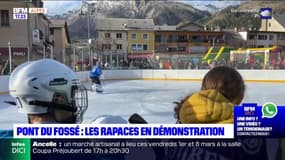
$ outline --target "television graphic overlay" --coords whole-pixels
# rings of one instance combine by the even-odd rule
[[[236,106],[235,109],[235,136],[240,137],[238,136],[253,137],[262,137],[281,138],[284,136],[285,130],[284,132],[284,127],[281,126],[283,125],[278,125],[278,123],[283,121],[283,106],[278,106],[272,102],[268,102],[260,106],[256,104],[252,103],[253,104],[247,103],[243,104],[240,106]]]
[[[272,9],[273,8],[260,8],[260,18],[263,19],[271,19],[272,17],[272,12],[273,14]]]
[[[285,144],[282,140],[285,134],[284,117],[285,73],[285,27],[284,1],[149,1],[145,0],[107,1],[90,0],[86,1],[11,0],[0,2],[0,155],[0,159],[115,159],[146,159],[150,160],[157,159],[179,160],[194,159],[222,159],[245,160],[259,159],[278,160],[285,159]],[[18,72],[19,68],[31,63],[47,59],[55,61],[67,67],[71,72],[59,77],[60,67],[54,69],[51,74],[47,74],[53,66],[37,66],[38,73],[43,74],[47,78],[33,76],[29,79],[21,78],[17,80],[19,87],[11,89],[12,73]],[[56,99],[64,103],[48,110],[66,109],[73,112],[72,114],[61,111],[56,115],[59,121],[61,116],[70,116],[64,124],[48,119],[46,114],[29,116],[18,111],[26,105],[39,106],[44,110],[54,105],[49,99]],[[220,66],[231,67],[241,75],[242,80],[233,76],[214,76],[206,81],[225,79],[230,83],[212,83],[213,94],[206,94],[203,85],[205,76],[213,69]],[[64,80],[74,72],[83,86],[74,86],[62,89],[64,84],[79,84],[79,82]],[[19,91],[23,87],[29,88],[30,95],[22,99],[13,97],[12,94]],[[91,80],[90,72],[94,66],[102,68],[102,73],[95,82]],[[178,114],[184,101],[189,107],[185,115]],[[244,90],[238,88],[233,82],[238,79],[245,82]],[[41,124],[31,124],[36,116],[46,120]],[[230,94],[226,94],[217,87],[230,88]],[[182,115],[189,123],[180,124]],[[76,124],[69,123],[81,121],[80,116],[83,122]],[[236,97],[239,90],[245,91]],[[32,70],[28,68],[22,75]],[[194,108],[194,103],[200,107]],[[222,71],[222,75],[229,74]]]

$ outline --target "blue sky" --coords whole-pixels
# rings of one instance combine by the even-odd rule
[[[76,0],[71,1],[65,0],[59,1],[61,0],[55,1],[56,0],[51,1],[47,0],[44,0],[44,7],[46,7],[48,11],[48,13],[46,14],[50,15],[61,14],[73,9],[79,9],[81,4],[81,2],[80,0],[74,1]],[[181,1],[179,2],[187,3],[193,5],[197,7],[208,4],[211,4],[219,8],[223,8],[230,5],[235,5],[241,3],[241,1],[225,1],[209,0],[205,1],[193,0],[190,0],[186,1]]]

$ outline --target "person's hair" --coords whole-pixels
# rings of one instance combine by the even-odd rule
[[[241,75],[233,68],[226,66],[217,66],[219,67],[215,67],[208,72],[204,77],[202,83],[201,90],[215,89],[219,92],[226,98],[230,101],[235,104],[239,104],[243,98],[244,96],[245,89],[245,85]]]
[[[180,123],[180,120],[179,113],[183,103],[191,96],[192,96],[192,92],[189,96],[188,94],[187,96],[180,100],[180,102],[174,101],[176,102],[172,102],[177,105],[174,107],[174,118],[178,119],[177,120],[176,124],[177,123]]]
[[[201,90],[215,89],[231,102],[234,104],[240,104],[244,96],[245,89],[245,85],[241,75],[233,68],[226,66],[217,66],[210,70],[204,77],[202,83]],[[178,119],[177,123],[179,123],[180,118],[179,117],[179,112],[182,105],[192,94],[185,96],[180,102],[174,102],[176,105],[174,109],[174,117]]]

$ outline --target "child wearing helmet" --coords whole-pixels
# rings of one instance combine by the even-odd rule
[[[101,82],[100,77],[102,74],[102,68],[99,62],[97,62],[97,64],[91,69],[93,70],[91,70],[89,75],[91,80],[92,80],[91,90],[95,90],[97,92],[103,92],[103,88]]]
[[[15,103],[18,107],[19,113],[24,113],[28,115],[28,122],[32,124],[37,123],[81,123],[83,119],[83,115],[87,109],[88,105],[87,100],[87,93],[86,88],[82,85],[74,72],[68,67],[52,59],[43,59],[22,64],[15,69],[11,74],[9,81],[9,87],[10,95],[15,98]]]

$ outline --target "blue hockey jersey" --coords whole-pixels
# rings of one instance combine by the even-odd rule
[[[98,77],[102,74],[102,67],[101,69],[100,65],[95,65],[97,66],[94,66],[90,72],[90,74],[89,74],[91,78]]]

